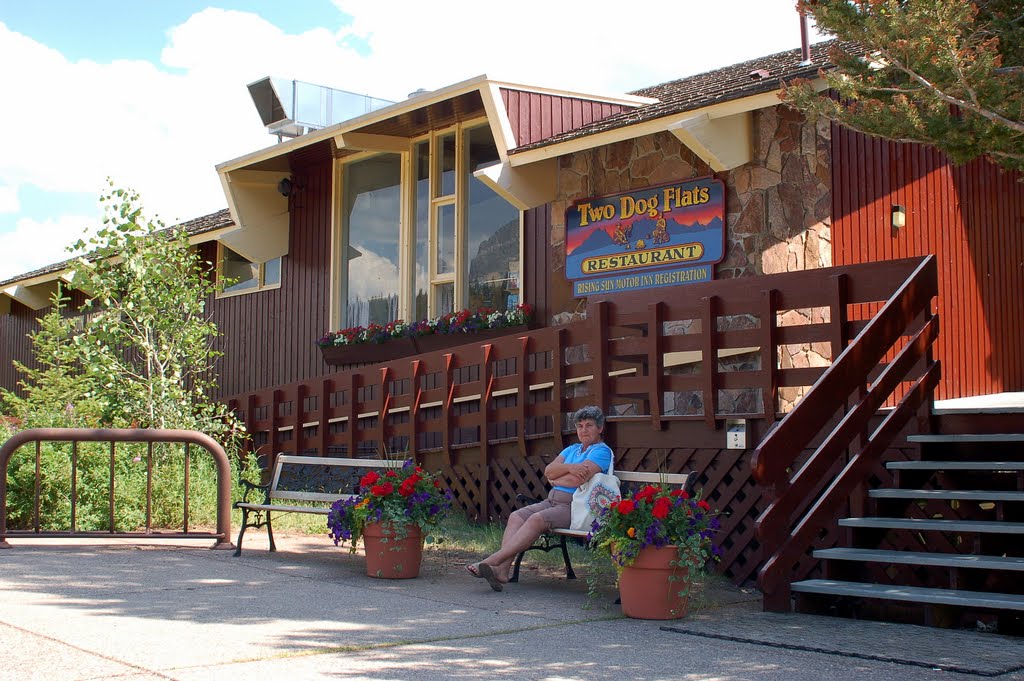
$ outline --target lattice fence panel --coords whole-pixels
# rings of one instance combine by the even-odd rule
[[[543,477],[543,471],[547,463],[541,456],[532,456],[525,458],[505,458],[492,461],[489,487],[490,504],[487,517],[505,519],[515,510],[524,504],[516,499],[519,494],[536,498],[546,498],[549,489]]]

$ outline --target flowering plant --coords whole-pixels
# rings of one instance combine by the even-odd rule
[[[588,539],[593,547],[610,555],[618,570],[631,564],[644,547],[679,547],[680,565],[686,565],[694,571],[700,570],[712,558],[717,560],[721,549],[712,543],[712,535],[720,528],[717,514],[705,500],[693,498],[683,489],[670,490],[658,485],[648,485],[601,510]]]
[[[402,537],[407,524],[418,524],[426,536],[429,529],[437,526],[452,506],[450,492],[443,487],[438,476],[427,472],[411,460],[407,460],[401,467],[389,468],[382,473],[372,470],[362,477],[359,484],[359,494],[332,503],[327,519],[328,530],[336,545],[345,541],[351,542],[350,551],[354,552],[356,544],[363,535],[366,525],[372,523],[393,524],[397,537]]]
[[[393,338],[465,333],[474,333],[482,330],[514,327],[530,324],[532,313],[531,305],[523,303],[510,310],[500,311],[489,308],[467,309],[412,323],[396,320],[383,325],[372,323],[368,326],[359,326],[328,332],[318,340],[318,346],[325,347],[352,345],[363,343],[382,343]]]

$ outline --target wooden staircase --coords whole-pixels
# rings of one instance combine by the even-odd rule
[[[893,475],[893,487],[868,490],[867,516],[839,519],[843,547],[814,550],[813,556],[823,561],[824,578],[799,581],[791,584],[797,610],[809,612],[832,612],[850,616],[944,626],[974,626],[979,622],[1002,633],[1024,634],[1024,507],[1024,433],[975,433],[912,435],[906,439],[921,447],[921,460],[887,462],[886,467]],[[973,421],[981,424],[981,413]]]

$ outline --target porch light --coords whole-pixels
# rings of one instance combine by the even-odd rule
[[[906,223],[906,211],[904,206],[897,204],[893,204],[891,210],[891,226],[894,231],[898,230],[904,227]]]

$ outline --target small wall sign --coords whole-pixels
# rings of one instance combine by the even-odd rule
[[[612,293],[706,281],[713,279],[713,264],[723,260],[725,239],[724,218],[725,211],[724,182],[711,178],[701,179],[581,200],[566,210],[566,275],[573,283],[574,295],[580,297],[600,293]]]

